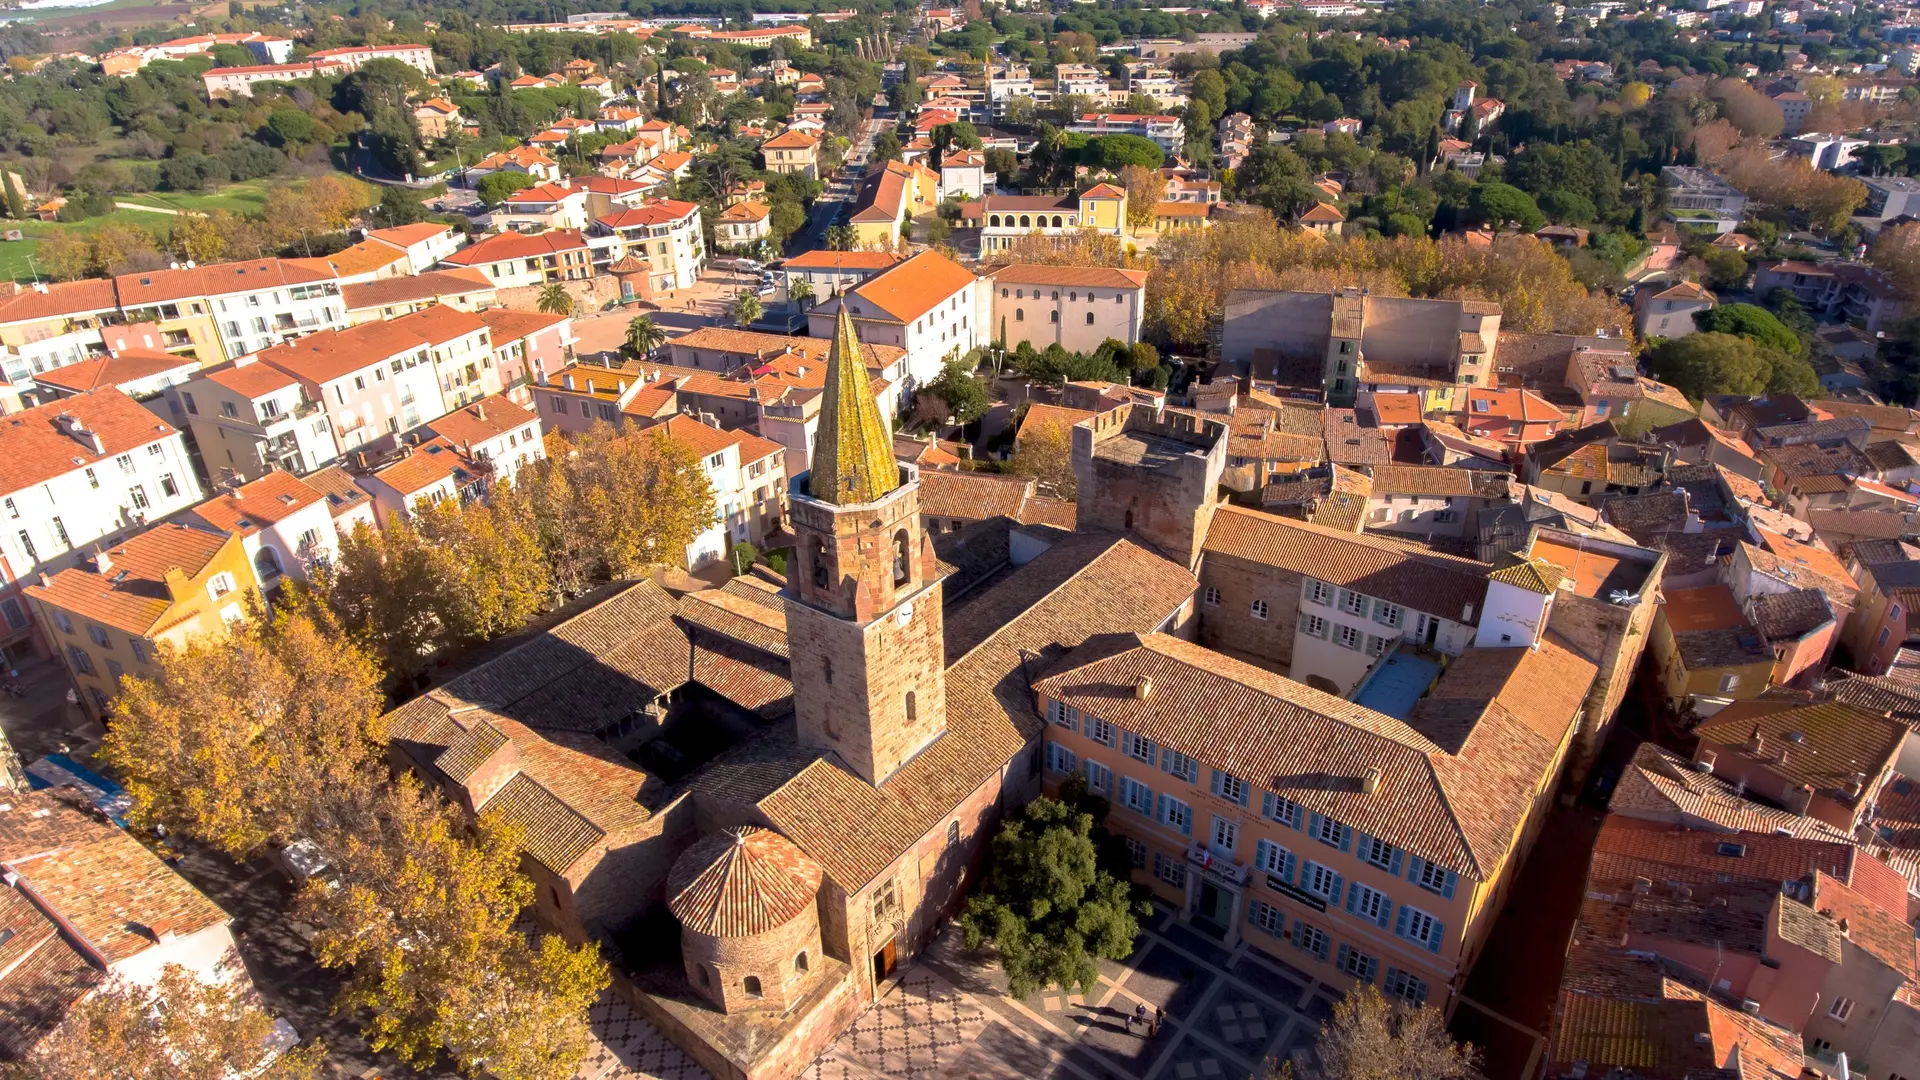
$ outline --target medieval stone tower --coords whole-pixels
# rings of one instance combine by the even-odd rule
[[[891,437],[873,397],[860,343],[843,307],[832,344],[810,471],[791,480],[790,519],[798,542],[785,593],[797,729],[801,743],[835,751],[853,771],[877,786],[945,731],[942,592],[931,543],[923,533],[919,517],[917,469],[894,459]]]

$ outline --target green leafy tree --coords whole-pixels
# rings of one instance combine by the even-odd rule
[[[788,287],[788,298],[803,309],[810,306],[817,296],[810,279],[805,277],[792,278]]]
[[[10,219],[23,220],[27,213],[24,200],[10,169],[0,166],[0,191],[4,196],[6,214]]]
[[[889,130],[881,133],[874,141],[871,159],[872,163],[896,162],[902,160],[902,146],[897,135]]]
[[[480,179],[475,185],[476,194],[487,206],[496,206],[514,193],[537,185],[539,181],[527,174],[502,170],[490,173]]]
[[[1737,394],[1790,393],[1808,397],[1818,393],[1818,378],[1807,360],[1765,346],[1752,339],[1719,332],[1698,332],[1660,345],[1649,357],[1655,377],[1674,386],[1696,402],[1711,394]]]
[[[1531,196],[1517,188],[1503,183],[1479,183],[1474,186],[1469,195],[1469,208],[1476,219],[1488,225],[1496,232],[1502,231],[1510,224],[1518,227],[1520,231],[1530,233],[1541,227],[1546,219]]]
[[[574,309],[574,300],[562,283],[552,282],[543,287],[538,295],[537,308],[541,313],[559,315],[571,315]]]
[[[628,325],[623,344],[627,352],[636,357],[645,357],[665,342],[666,338],[664,330],[649,316],[642,315],[632,318]]]
[[[922,393],[944,404],[949,422],[958,425],[968,424],[984,415],[990,406],[990,398],[986,387],[974,375],[969,364],[963,359],[954,359],[947,362],[940,375],[926,385]]]
[[[1580,193],[1561,190],[1554,190],[1541,195],[1538,200],[1538,209],[1551,220],[1557,223],[1581,225],[1593,222],[1599,214],[1590,198]]]
[[[316,127],[313,117],[303,110],[295,108],[279,108],[269,114],[265,128],[274,142],[282,146],[302,144],[312,140]]]
[[[1694,321],[1699,330],[1739,336],[1750,339],[1765,347],[1796,357],[1805,354],[1805,345],[1801,338],[1783,324],[1774,314],[1759,306],[1748,304],[1729,304],[1718,306],[1695,314]]]
[[[1165,158],[1164,151],[1150,139],[1133,135],[1108,135],[1089,140],[1084,150],[1091,164],[1097,164],[1117,173],[1129,165],[1137,165],[1151,170],[1160,168]]]
[[[1091,989],[1098,979],[1098,959],[1120,960],[1131,954],[1140,933],[1139,919],[1151,913],[1150,906],[1134,898],[1130,885],[1101,864],[1094,812],[1044,796],[1029,804],[1017,818],[1007,821],[993,839],[989,875],[979,891],[969,899],[961,923],[969,949],[992,944],[1015,997],[1023,998],[1045,987]]]

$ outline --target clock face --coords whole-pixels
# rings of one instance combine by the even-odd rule
[[[896,616],[897,625],[903,626],[907,625],[911,620],[913,615],[913,604],[909,602],[902,605],[898,610]]]

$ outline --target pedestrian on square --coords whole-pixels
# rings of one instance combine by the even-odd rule
[[[1130,1017],[1129,1030],[1132,1026],[1131,1020],[1137,1018],[1143,1028],[1148,1029],[1143,1038],[1151,1038],[1152,1031],[1145,1004],[1137,1004],[1132,1019]]]

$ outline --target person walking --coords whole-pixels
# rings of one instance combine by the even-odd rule
[[[1133,1020],[1137,1019],[1143,1028],[1148,1028],[1147,1034],[1143,1035],[1143,1038],[1151,1038],[1151,1032],[1147,1015],[1146,1005],[1142,1003],[1136,1005],[1133,1015],[1129,1021],[1129,1030],[1131,1030]]]

